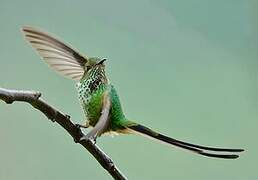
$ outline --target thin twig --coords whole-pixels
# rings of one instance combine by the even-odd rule
[[[101,165],[102,167],[108,171],[108,172],[114,179],[119,180],[125,180],[126,178],[118,168],[108,156],[90,139],[88,139],[81,141],[80,140],[84,135],[82,131],[76,127],[74,123],[70,120],[70,116],[67,115],[59,111],[55,108],[51,106],[40,98],[41,94],[41,93],[34,91],[12,90],[8,89],[0,88],[0,100],[4,100],[7,104],[11,104],[15,101],[27,102],[40,111],[45,114],[47,118],[54,122],[56,122],[64,128],[73,138],[75,142],[77,142],[87,149],[95,158]]]

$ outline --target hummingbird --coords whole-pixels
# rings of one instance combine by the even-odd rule
[[[81,54],[73,48],[46,32],[34,27],[25,26],[21,28],[25,38],[38,53],[45,62],[54,70],[65,77],[76,81],[76,86],[80,103],[83,109],[86,119],[83,125],[78,125],[78,128],[84,128],[93,127],[94,130],[90,131],[86,138],[91,138],[95,140],[103,134],[111,133],[114,134],[136,134],[155,139],[168,145],[175,146],[203,156],[209,157],[229,159],[235,159],[239,157],[240,152],[244,151],[244,149],[221,148],[204,146],[190,143],[166,136],[147,127],[131,120],[127,118],[123,112],[119,97],[116,90],[107,77],[105,70],[105,63],[106,59],[97,57],[88,57]]]

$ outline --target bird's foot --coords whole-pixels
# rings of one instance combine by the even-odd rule
[[[92,141],[94,145],[95,143],[96,145],[96,138],[93,134],[92,136],[90,133],[86,135],[84,135],[79,139],[80,143],[82,141]]]
[[[84,125],[80,124],[75,124],[76,128],[79,129],[84,128],[88,128]]]
[[[81,130],[81,128],[88,128],[90,126],[88,120],[84,125],[80,124],[75,124],[75,126],[78,132],[81,133],[82,133]]]
[[[75,126],[77,129],[80,134],[81,132],[81,138],[77,139],[74,139],[75,143],[77,143],[83,141],[92,141],[95,145],[96,141],[96,137],[97,138],[95,134],[92,132],[90,132],[86,135],[83,134],[81,130],[81,128],[88,128],[90,125],[88,121],[86,121],[86,123],[84,125],[80,124],[75,124]]]
[[[85,121],[87,122],[84,124],[75,124],[76,127],[80,129],[81,128],[88,128],[90,126],[89,121]]]
[[[82,133],[81,128],[86,128],[85,125],[77,124],[75,124],[75,126],[76,130],[79,135],[79,137],[84,136],[83,131]],[[79,143],[80,142],[80,138],[74,138],[74,142],[77,143]]]

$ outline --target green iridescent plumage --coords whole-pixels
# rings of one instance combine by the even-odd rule
[[[112,107],[111,105],[110,120],[111,122],[106,131],[114,131],[126,129],[124,126],[128,123],[123,113],[119,98],[115,88],[111,85],[106,77],[105,73],[104,64],[96,64],[101,61],[101,59],[95,58],[89,58],[89,61],[93,62],[94,61],[96,62],[84,75],[80,81],[76,86],[78,91],[79,99],[85,113],[86,118],[88,122],[87,123],[91,126],[95,126],[97,122],[100,117],[102,109],[102,99],[104,92],[109,91],[109,96],[111,97],[111,101]]]
[[[110,83],[106,76],[104,63],[105,59],[95,58],[90,58],[83,56],[67,45],[46,33],[31,27],[24,27],[23,30],[25,37],[49,66],[64,76],[77,81],[76,87],[77,87],[79,99],[85,113],[86,119],[86,124],[82,127],[87,127],[92,126],[95,132],[89,136],[95,135],[99,136],[104,133],[110,132],[123,133],[131,133],[143,135],[163,142],[172,145],[185,149],[204,156],[229,159],[234,159],[239,156],[236,154],[230,154],[233,152],[238,153],[244,150],[242,149],[238,149],[216,148],[203,146],[189,143],[174,139],[156,132],[144,126],[127,119],[123,112],[118,95],[114,87]],[[104,124],[98,127],[100,121],[103,120]]]

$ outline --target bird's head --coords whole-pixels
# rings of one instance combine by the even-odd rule
[[[91,57],[87,59],[87,61],[84,66],[84,74],[82,78],[82,79],[86,79],[91,78],[95,76],[101,78],[105,78],[105,66],[104,62],[107,60],[105,58],[103,59],[96,57]]]
[[[107,59],[103,59],[96,57],[91,57],[89,58],[88,58],[85,64],[84,68],[85,72],[89,72],[93,70],[93,69],[97,69],[101,68],[104,69],[105,67],[104,63],[106,60]]]

